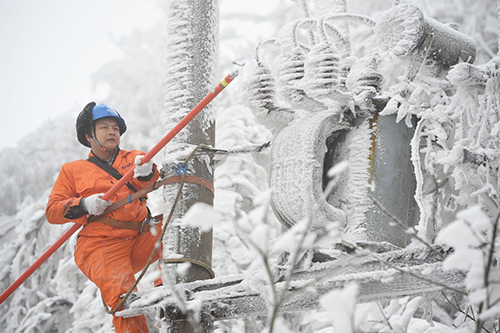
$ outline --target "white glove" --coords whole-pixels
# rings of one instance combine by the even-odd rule
[[[153,161],[150,160],[142,165],[139,165],[144,155],[137,155],[135,159],[135,163],[136,165],[134,171],[134,176],[135,178],[140,177],[144,177],[148,176],[152,173],[153,169]]]
[[[98,193],[100,194],[95,194],[88,197],[84,199],[83,204],[84,207],[88,214],[97,216],[102,214],[108,206],[109,206],[113,203],[111,201],[107,201],[100,198],[105,194],[101,193]]]

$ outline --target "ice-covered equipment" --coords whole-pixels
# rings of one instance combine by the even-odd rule
[[[377,36],[375,44],[380,48],[391,52],[397,56],[407,56],[419,51],[424,52],[424,58],[431,58],[444,68],[448,68],[462,61],[463,62],[473,63],[476,56],[476,44],[470,37],[457,30],[457,26],[453,24],[443,24],[429,17],[425,17],[420,9],[414,5],[410,4],[403,4],[394,6],[382,15],[373,29]]]
[[[346,222],[346,216],[344,211],[331,205],[327,202],[323,193],[323,162],[327,148],[326,139],[335,131],[339,131],[348,128],[349,124],[341,119],[339,113],[321,112],[309,117],[300,119],[291,123],[278,134],[273,143],[270,187],[274,189],[272,199],[273,208],[281,223],[287,227],[291,227],[305,218],[311,220],[310,228],[314,230],[325,230],[328,224],[338,223],[342,228]]]

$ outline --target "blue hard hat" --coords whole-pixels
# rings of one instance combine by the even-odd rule
[[[92,117],[94,121],[95,121],[102,118],[110,117],[115,118],[119,126],[120,130],[120,135],[122,135],[126,130],[126,125],[124,120],[119,114],[119,113],[109,106],[105,104],[98,104],[93,107],[92,112]]]

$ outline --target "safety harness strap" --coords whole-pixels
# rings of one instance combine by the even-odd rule
[[[93,163],[116,179],[119,180],[124,176],[119,173],[119,171],[114,168],[105,161],[95,156],[91,156],[86,160],[88,161],[92,163]],[[133,185],[132,185],[128,182],[124,183],[128,188],[134,192],[138,192],[137,191]]]
[[[134,193],[129,194],[128,196],[119,200],[112,204],[106,209],[102,215],[105,215],[127,204],[144,195],[157,189],[166,184],[171,183],[177,183],[181,182],[181,176],[173,176],[156,182],[151,185],[140,190]],[[212,184],[207,180],[203,178],[195,176],[189,175],[184,175],[184,182],[189,183],[193,183],[201,185],[209,189],[214,195],[214,188]]]
[[[138,222],[122,221],[113,219],[106,216],[101,216],[96,219],[90,222],[99,222],[113,227],[122,229],[139,230],[142,232],[146,232],[149,231],[152,225],[155,225],[163,219],[163,215],[156,215],[158,216],[150,217],[146,218],[143,222]]]

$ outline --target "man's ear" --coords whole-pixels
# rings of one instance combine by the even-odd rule
[[[87,141],[90,143],[90,142],[92,138],[93,137],[90,137],[86,132],[85,136]]]

